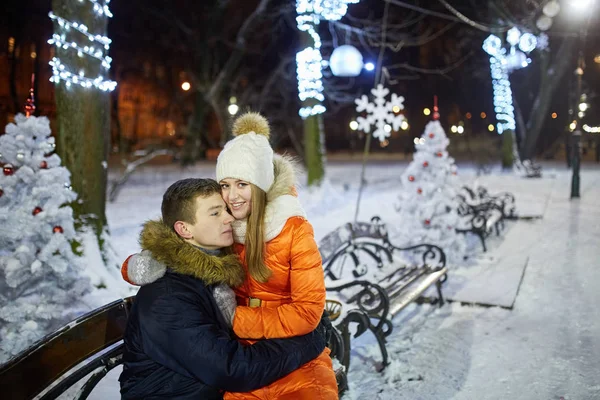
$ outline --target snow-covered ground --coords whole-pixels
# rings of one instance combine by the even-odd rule
[[[495,169],[492,174],[476,178],[474,167],[459,164],[459,177],[466,183],[479,182],[492,192],[509,191],[515,194],[519,215],[543,215],[543,219],[531,222],[520,221],[509,224],[501,237],[490,239],[490,251],[484,255],[477,246],[470,266],[451,266],[448,285],[452,284],[452,267],[458,280],[495,265],[497,278],[489,279],[486,287],[501,292],[511,284],[513,309],[463,306],[456,302],[443,307],[411,305],[394,318],[394,331],[387,341],[392,364],[382,373],[376,372],[380,355],[375,341],[368,332],[354,341],[349,376],[350,389],[344,399],[581,399],[600,399],[600,308],[600,291],[596,288],[600,278],[600,202],[600,166],[584,164],[581,176],[581,199],[569,200],[571,172],[561,164],[545,164],[544,178],[535,180],[522,179]],[[214,177],[214,163],[207,163],[183,170],[176,166],[146,167],[133,175],[116,202],[108,205],[108,215],[115,252],[122,258],[139,249],[137,236],[144,220],[158,217],[162,193],[174,180],[194,176]],[[302,187],[299,194],[315,230],[317,241],[336,227],[354,218],[361,162],[331,162],[328,167],[329,185],[313,193]],[[369,164],[366,176],[367,184],[360,207],[359,220],[367,220],[377,214],[389,224],[396,224],[394,206],[399,188],[399,178],[406,163],[379,161]],[[91,396],[97,399],[119,398],[115,378],[121,370],[115,370]],[[519,279],[515,283],[514,273],[502,280],[500,264],[512,266],[521,262]],[[482,286],[463,291],[461,301],[481,294]]]

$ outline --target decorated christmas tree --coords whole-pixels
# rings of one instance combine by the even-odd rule
[[[62,166],[60,158],[54,152],[55,145],[47,118],[31,116],[34,108],[32,94],[26,107],[26,115],[18,114],[15,118],[15,123],[8,124],[5,133],[0,136],[0,259],[0,364],[10,358],[86,309],[80,298],[91,289],[89,279],[83,276],[81,259],[73,253],[72,246],[75,234],[72,210],[68,204],[78,196],[70,188],[70,172]]]
[[[466,248],[465,236],[456,232],[458,224],[456,193],[457,188],[456,177],[456,166],[453,159],[448,155],[447,148],[449,141],[439,121],[439,116],[436,105],[434,109],[434,119],[428,123],[421,137],[415,140],[416,148],[413,160],[406,169],[401,178],[401,189],[397,206],[400,216],[399,223],[392,235],[395,242],[410,245],[425,243],[437,245],[444,250],[450,262],[457,262],[465,258]]]

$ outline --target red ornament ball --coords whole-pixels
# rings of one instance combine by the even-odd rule
[[[425,225],[430,225],[431,221],[428,219],[427,219],[424,221]]]
[[[45,160],[40,163],[40,168],[45,169],[49,168],[48,167],[47,163]]]
[[[443,156],[442,152],[438,152],[436,153],[437,157],[442,157]]]
[[[433,139],[435,136],[435,134],[433,133],[429,133],[429,138]]]
[[[13,175],[15,171],[13,166],[10,164],[5,164],[3,167],[3,173],[5,176],[9,176]]]
[[[408,177],[409,182],[410,181],[411,182],[415,181],[415,177],[411,175]]]
[[[63,233],[64,231],[62,227],[60,226],[54,226],[53,231],[55,233]]]
[[[429,163],[426,161],[424,162],[423,163],[423,167],[428,167]]]
[[[34,216],[38,214],[42,211],[42,208],[38,206],[39,207],[35,207],[32,213]]]
[[[418,194],[422,194],[422,189],[420,188],[418,188],[417,191]]]

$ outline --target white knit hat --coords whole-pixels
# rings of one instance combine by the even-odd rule
[[[268,122],[264,117],[257,113],[248,112],[235,120],[233,127],[233,134],[235,138],[226,143],[217,160],[216,177],[217,181],[227,178],[239,179],[253,184],[267,192],[273,183],[274,179],[273,151],[268,140],[270,133]]]

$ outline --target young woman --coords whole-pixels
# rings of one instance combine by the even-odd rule
[[[319,323],[325,306],[325,286],[320,254],[314,239],[313,230],[295,194],[296,178],[291,160],[274,154],[268,140],[270,132],[266,119],[255,113],[248,113],[236,119],[233,129],[235,137],[226,144],[217,161],[217,180],[221,185],[223,197],[236,221],[232,223],[234,234],[234,250],[240,257],[247,273],[246,281],[235,290],[238,304],[232,319],[233,329],[238,337],[251,343],[256,340],[297,336],[313,331]],[[225,393],[225,400],[250,399],[307,400],[337,399],[337,385],[327,347],[318,357],[287,376],[266,387],[248,393]],[[139,284],[145,282],[149,263],[144,261],[142,269],[131,265],[122,273],[128,281]]]
[[[243,339],[281,338],[306,334],[316,328],[323,313],[326,294],[320,253],[314,239],[313,228],[306,219],[306,215],[295,194],[296,179],[293,164],[289,159],[274,155],[268,140],[270,130],[267,122],[260,114],[248,113],[238,118],[234,123],[233,132],[236,137],[226,144],[217,161],[217,180],[221,185],[223,197],[235,219],[232,224],[234,232],[234,250],[240,256],[248,275],[243,285],[236,289],[238,304],[233,319],[233,329],[236,335]],[[337,399],[337,387],[328,348],[321,355],[286,377],[269,386],[250,393],[227,393],[225,399],[271,398],[276,399]]]

